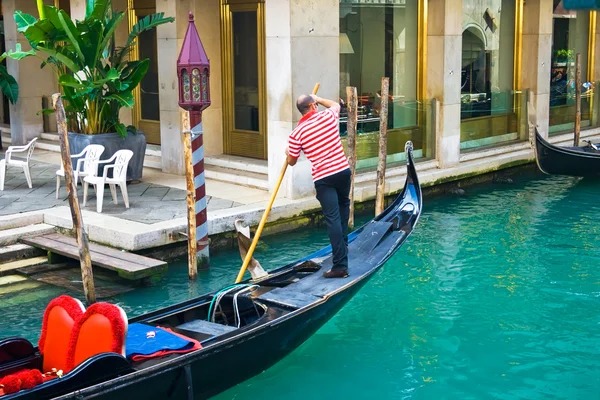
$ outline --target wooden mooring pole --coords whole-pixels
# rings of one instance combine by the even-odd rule
[[[80,208],[77,195],[76,183],[73,179],[73,175],[70,151],[68,137],[68,132],[65,112],[60,94],[52,95],[53,107],[56,113],[58,132],[60,141],[61,155],[65,176],[64,175],[67,189],[73,224],[79,249],[80,261],[84,293],[88,306],[96,302],[96,298],[91,261],[88,245],[88,240],[85,232]]]
[[[193,165],[192,156],[192,134],[190,127],[189,112],[185,111],[182,115],[182,122],[184,146],[184,158],[186,174],[187,205],[188,225],[188,275],[190,280],[195,280],[197,276],[198,265],[197,256],[196,213],[195,208],[196,202]]]
[[[386,169],[387,147],[387,135],[388,113],[389,77],[383,77],[381,84],[380,124],[379,139],[379,156],[377,168],[376,198],[375,207],[375,214],[376,216],[380,214],[384,211],[385,203],[385,177]]]
[[[581,88],[582,84],[581,79],[581,54],[577,52],[576,57],[575,66],[576,70],[575,89],[575,116],[574,139],[574,146],[579,146],[581,125]]]
[[[356,138],[358,105],[357,92],[356,87],[346,87],[348,116],[347,119],[347,138],[348,160],[351,172],[351,184],[349,198],[350,196],[350,211],[348,225],[349,229],[354,229],[354,187],[356,164]]]

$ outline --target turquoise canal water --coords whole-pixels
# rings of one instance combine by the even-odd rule
[[[464,197],[426,199],[425,209],[417,229],[404,246],[340,312],[310,339],[285,359],[261,374],[217,396],[217,400],[271,398],[302,399],[339,398],[452,399],[599,399],[600,393],[600,237],[597,221],[600,214],[600,182],[558,177],[536,177],[521,177],[512,184],[496,184],[468,190]],[[229,283],[234,279],[239,261],[238,253],[230,252],[213,256],[213,267],[194,284],[187,283],[185,265],[174,265],[160,285],[120,296],[116,301],[132,315],[177,302]],[[23,333],[32,340],[37,340],[42,312],[49,298],[59,291],[44,288],[15,298],[0,298],[0,336]],[[323,228],[266,238],[257,256],[268,267],[275,267],[318,249],[327,242]],[[17,300],[23,304],[18,308],[8,307]]]

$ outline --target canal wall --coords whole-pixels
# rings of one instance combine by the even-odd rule
[[[435,160],[417,161],[416,166],[425,200],[437,196],[461,196],[473,186],[485,184],[510,184],[513,176],[519,176],[525,174],[541,174],[536,165],[533,150],[529,142],[492,148],[462,155],[460,165],[451,168],[439,169]],[[278,234],[312,226],[319,227],[323,224],[320,206],[314,197],[275,205],[270,215],[269,221],[266,225],[263,236]],[[257,225],[263,213],[262,207],[244,212],[234,213],[217,220],[209,216],[210,227],[211,252],[217,252],[223,249],[231,249],[237,246],[236,234],[232,231],[235,219],[242,219],[253,227]],[[357,176],[355,193],[356,211],[359,215],[371,215],[374,211],[375,187],[375,171]],[[399,165],[388,169],[386,176],[386,202],[390,202],[403,188],[406,176],[406,165]],[[163,259],[183,257],[188,248],[182,243],[141,250],[142,253]],[[551,143],[564,146],[571,145],[573,139],[571,134],[556,135],[550,139]],[[600,129],[583,131],[582,139],[599,139]]]
[[[442,195],[458,195],[469,186],[493,181],[506,183],[506,177],[525,168],[535,170],[535,159],[532,147],[528,141],[484,149],[479,149],[462,154],[457,165],[441,169],[437,160],[420,160],[415,164],[425,196]],[[100,214],[84,208],[82,212],[86,232],[90,241],[119,249],[149,255],[166,261],[185,256],[187,235],[187,218],[181,217],[154,223],[146,223],[127,220],[115,215]],[[320,206],[314,195],[300,199],[278,198],[274,204],[263,235],[279,234],[305,227],[318,226],[322,223]],[[247,226],[256,227],[263,214],[266,202],[261,201],[212,211],[209,206],[208,221],[212,252],[236,247],[234,224],[236,220],[243,220]],[[62,206],[42,210],[16,214],[0,217],[0,226],[5,228],[30,225],[52,228],[67,233],[73,233],[70,208]],[[355,182],[356,211],[371,214],[375,195],[376,171],[366,171],[357,174]],[[389,200],[403,189],[406,177],[406,165],[391,165],[386,172],[385,192]],[[571,145],[572,134],[552,136],[550,142],[559,145]],[[600,128],[582,131],[582,139],[599,139]]]

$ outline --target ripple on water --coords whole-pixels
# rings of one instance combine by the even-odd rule
[[[302,346],[272,368],[216,397],[220,399],[278,398],[284,395],[286,399],[332,398],[465,399],[580,399],[597,398],[600,391],[600,255],[600,237],[595,222],[600,214],[600,182],[560,177],[531,178],[521,177],[512,185],[495,185],[469,190],[466,197],[427,200],[418,228],[404,246],[338,314]],[[159,285],[120,296],[117,300],[131,316],[178,302],[230,283],[239,267],[239,255],[232,251],[213,256],[211,270],[202,272],[197,283],[188,283],[184,263],[174,264]],[[265,238],[257,251],[257,258],[269,269],[294,260],[325,245],[327,241],[323,228]],[[30,299],[20,308],[5,306],[7,299],[0,296],[0,336],[25,332],[28,338],[36,341],[41,313],[48,299],[58,293],[47,288],[41,298]]]

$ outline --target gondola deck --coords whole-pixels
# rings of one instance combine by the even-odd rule
[[[0,399],[65,399],[94,398],[119,399],[134,398],[157,399],[175,398],[202,399],[215,394],[262,371],[286,355],[307,339],[339,310],[402,245],[417,223],[422,207],[422,198],[412,154],[412,144],[407,142],[407,180],[404,189],[384,212],[349,236],[349,278],[325,279],[321,273],[331,267],[331,248],[327,247],[297,262],[273,271],[270,275],[254,282],[246,281],[243,285],[207,295],[131,319],[129,323],[145,324],[150,330],[160,326],[201,342],[203,348],[186,354],[174,354],[139,362],[128,361],[119,355],[107,353],[92,357],[59,380],[49,382],[33,389],[1,397]],[[247,292],[235,294],[243,288],[248,288]],[[0,364],[0,377],[4,365]]]

